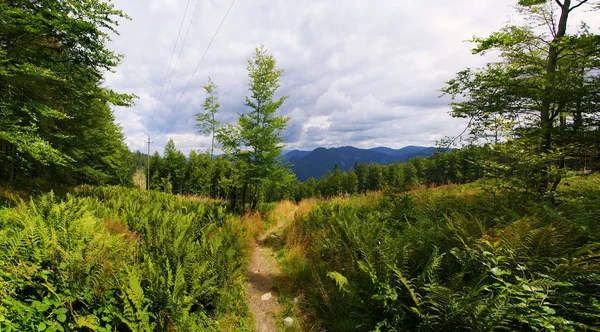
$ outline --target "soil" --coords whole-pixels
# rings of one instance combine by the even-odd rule
[[[273,249],[265,245],[267,238],[273,234],[278,236],[287,223],[293,219],[295,209],[287,217],[277,221],[275,225],[265,232],[257,239],[250,258],[250,267],[248,272],[249,278],[249,284],[247,289],[249,310],[253,313],[255,320],[255,331],[260,332],[266,332],[277,331],[280,325],[278,321],[281,317],[282,308],[278,300],[278,294],[273,288],[274,280],[278,278],[281,272]],[[267,293],[271,293],[271,299],[264,301],[260,298]]]

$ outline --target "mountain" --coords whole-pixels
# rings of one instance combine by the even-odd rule
[[[370,149],[369,150],[378,152],[386,154],[391,156],[400,157],[399,161],[406,161],[411,158],[418,156],[422,156],[425,157],[430,155],[438,149],[434,147],[411,146],[407,146],[400,149],[393,149],[385,147],[378,147]]]
[[[282,157],[293,165],[293,169],[299,181],[304,181],[312,177],[319,178],[326,174],[328,170],[332,171],[336,163],[341,170],[347,172],[353,168],[355,162],[362,163],[377,163],[383,165],[398,162],[396,161],[404,162],[416,156],[429,156],[437,149],[433,147],[425,147],[409,146],[399,149],[393,149],[385,147],[378,147],[370,149],[362,149],[349,146],[337,148],[318,148],[312,151],[304,151],[294,150],[287,153]]]
[[[293,163],[299,159],[309,154],[311,151],[292,150],[290,151],[284,151],[283,155],[284,159],[290,163]]]

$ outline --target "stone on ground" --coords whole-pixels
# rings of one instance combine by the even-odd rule
[[[268,301],[272,296],[270,292],[268,292],[261,296],[261,300],[264,301]]]
[[[284,322],[285,326],[289,326],[288,327],[292,325],[293,323],[293,319],[290,317],[288,317],[284,319]]]

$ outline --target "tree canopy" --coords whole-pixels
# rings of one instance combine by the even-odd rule
[[[570,14],[584,5],[595,4],[588,0],[577,1],[519,1],[519,10],[527,19],[530,24],[522,26],[509,25],[485,38],[474,38],[475,47],[472,52],[479,55],[492,50],[499,51],[501,61],[487,64],[483,69],[466,69],[448,82],[442,91],[453,96],[451,116],[470,118],[470,132],[476,141],[494,145],[505,152],[503,163],[513,160],[512,166],[507,168],[509,177],[520,176],[527,183],[526,187],[543,195],[553,192],[560,181],[560,169],[564,168],[566,159],[586,155],[586,146],[591,142],[598,142],[598,133],[600,96],[598,88],[600,81],[600,36],[591,32],[584,22],[575,30],[568,25]]]
[[[263,45],[255,49],[253,58],[248,60],[249,94],[246,98],[245,104],[250,110],[246,113],[241,113],[237,124],[227,126],[219,132],[218,139],[223,150],[230,156],[236,165],[236,170],[239,175],[239,184],[241,188],[241,203],[244,207],[249,190],[252,207],[255,207],[263,193],[262,188],[269,183],[276,183],[285,184],[293,178],[289,169],[283,165],[280,156],[283,149],[283,140],[282,133],[287,127],[288,118],[275,114],[286,99],[286,95],[275,99],[275,92],[280,87],[279,80],[284,70],[276,68],[276,61],[273,55],[269,54]]]
[[[132,104],[133,96],[118,93],[102,86],[104,73],[117,65],[121,57],[105,47],[112,34],[117,34],[117,19],[128,17],[122,12],[115,9],[112,4],[93,0],[69,0],[47,1],[6,0],[0,2],[0,87],[0,180],[12,182],[17,178],[60,178],[63,182],[120,183],[129,181],[126,172],[128,150],[124,144],[120,127],[114,123],[111,105],[127,106]]]

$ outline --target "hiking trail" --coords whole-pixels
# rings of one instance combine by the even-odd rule
[[[249,278],[249,284],[247,289],[249,310],[253,313],[255,320],[255,332],[266,332],[277,331],[282,324],[279,320],[281,319],[282,305],[278,302],[279,294],[273,289],[274,281],[281,273],[277,260],[275,251],[264,243],[271,236],[280,237],[282,231],[288,223],[293,220],[297,206],[293,205],[290,212],[286,211],[284,215],[277,217],[275,224],[262,234],[257,240],[251,254],[248,274]]]

